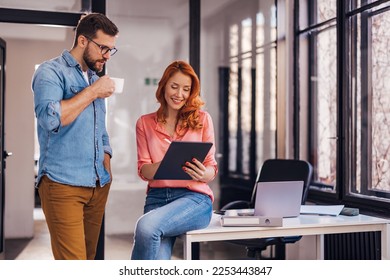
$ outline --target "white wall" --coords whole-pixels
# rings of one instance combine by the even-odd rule
[[[61,29],[56,32],[57,39],[52,41],[37,40],[39,33],[34,38],[30,35],[39,30],[32,27],[26,31],[26,39],[17,39],[14,35],[22,35],[17,32],[23,32],[20,25],[12,24],[2,24],[0,35],[7,43],[6,56],[6,83],[5,106],[5,150],[14,154],[6,160],[5,181],[5,238],[27,238],[33,236],[34,180],[34,124],[33,97],[31,89],[31,81],[35,65],[45,60],[60,54],[64,48],[70,47],[73,41],[72,33],[68,38],[65,29]],[[39,29],[40,32],[52,32],[52,29]],[[70,42],[64,47],[64,40]]]
[[[5,112],[5,150],[13,153],[12,157],[8,157],[6,161],[5,179],[5,237],[14,237],[18,238],[31,237],[33,233],[33,219],[32,219],[34,203],[34,124],[32,100],[32,96],[26,76],[30,76],[34,69],[29,69],[28,64],[24,64],[29,52],[24,47],[30,45],[26,42],[17,42],[17,40],[6,40],[7,44],[6,71]]]

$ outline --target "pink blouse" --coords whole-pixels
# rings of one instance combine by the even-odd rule
[[[214,202],[214,195],[207,183],[195,181],[196,180],[148,180],[141,175],[141,169],[143,165],[161,161],[165,154],[169,146],[167,139],[170,141],[193,141],[212,142],[213,146],[206,157],[203,163],[206,167],[211,165],[215,171],[215,176],[218,172],[217,163],[215,159],[215,148],[214,129],[211,117],[206,111],[200,111],[200,121],[204,126],[199,130],[187,130],[182,136],[175,133],[174,137],[170,137],[162,124],[157,121],[157,116],[156,112],[144,115],[137,120],[136,129],[137,146],[138,166],[138,174],[144,181],[149,181],[148,188],[169,187],[184,187],[196,192],[207,194]]]

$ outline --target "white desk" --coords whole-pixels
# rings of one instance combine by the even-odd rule
[[[390,259],[390,220],[363,215],[353,216],[330,216],[302,215],[296,218],[285,218],[282,227],[222,227],[220,224],[220,215],[213,214],[210,225],[204,229],[191,231],[183,235],[184,259],[191,259],[191,245],[193,242],[216,241],[259,238],[270,237],[277,237],[303,235],[316,235],[316,259],[324,259],[324,234],[330,234],[379,231],[381,232],[381,255],[382,259]]]

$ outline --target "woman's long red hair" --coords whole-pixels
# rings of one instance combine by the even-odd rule
[[[159,82],[158,87],[156,93],[156,97],[160,105],[159,109],[157,111],[157,117],[159,122],[165,123],[166,119],[167,103],[165,99],[165,88],[168,81],[175,73],[180,72],[190,77],[192,82],[191,87],[191,91],[186,103],[180,110],[177,117],[177,123],[180,123],[180,129],[198,129],[202,127],[202,125],[199,120],[199,112],[200,108],[204,105],[204,101],[200,98],[200,84],[199,79],[191,65],[183,61],[175,61],[168,66],[165,70]]]

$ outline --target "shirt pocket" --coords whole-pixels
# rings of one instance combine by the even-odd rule
[[[85,87],[77,86],[70,86],[69,91],[68,89],[65,93],[64,99],[68,99],[73,97],[83,90],[85,89]]]

